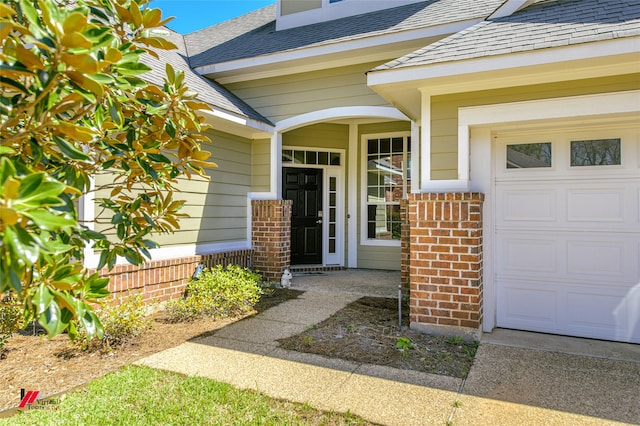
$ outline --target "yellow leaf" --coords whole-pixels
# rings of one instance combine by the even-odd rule
[[[0,206],[0,223],[4,226],[10,226],[15,225],[19,221],[20,217],[14,209],[2,206]]]
[[[130,4],[129,9],[132,19],[135,28],[140,28],[140,27],[142,23],[142,15],[140,11],[139,7],[136,1],[132,1]]]
[[[89,142],[93,141],[93,134],[90,129],[85,127],[79,126],[63,121],[58,124],[57,129],[64,134],[82,142]]]
[[[16,14],[16,13],[12,8],[7,5],[3,3],[0,3],[0,18],[4,18]]]
[[[102,97],[104,94],[104,90],[101,84],[77,71],[67,71],[67,76],[75,83],[79,86],[88,91],[94,94],[99,97]]]
[[[117,49],[113,48],[109,48],[106,53],[105,58],[105,60],[112,63],[116,63],[120,61],[122,58],[122,53]]]
[[[17,180],[9,176],[3,185],[4,198],[10,200],[19,198],[19,191],[20,181]]]
[[[87,17],[79,12],[73,12],[65,18],[63,25],[64,32],[67,33],[79,32],[83,30],[87,23]]]
[[[88,39],[82,34],[78,32],[71,32],[64,35],[61,40],[62,45],[68,48],[81,48],[90,49],[93,45],[89,39]]]
[[[197,151],[192,154],[192,158],[199,161],[205,160],[211,156],[211,153],[207,151]]]
[[[157,27],[160,22],[162,17],[162,13],[160,9],[146,9],[142,18],[142,22],[145,28],[150,28]]]
[[[22,46],[15,46],[16,54],[20,61],[27,69],[32,70],[44,70],[45,68],[42,63],[39,57],[30,50],[26,49]]]
[[[187,101],[189,102],[185,102],[186,105],[195,110],[211,110],[211,108],[207,103],[199,102]]]
[[[1,42],[6,38],[13,28],[14,26],[12,23],[8,22],[0,22],[0,42]]]
[[[139,41],[148,45],[152,47],[164,50],[173,50],[178,47],[172,42],[161,37],[140,37]]]
[[[116,9],[118,15],[121,20],[125,22],[131,22],[132,18],[131,14],[128,10],[116,3],[114,5]]]
[[[87,54],[69,54],[68,53],[61,55],[64,62],[73,67],[78,71],[91,74],[95,73],[99,71],[98,64],[94,58]]]

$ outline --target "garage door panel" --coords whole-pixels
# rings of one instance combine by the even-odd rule
[[[527,238],[527,236],[515,236],[502,239],[498,248],[499,255],[498,259],[500,269],[506,272],[513,273],[557,273],[557,241],[549,239],[545,240]]]
[[[545,327],[551,329],[555,329],[558,320],[557,315],[558,311],[557,302],[558,299],[557,290],[551,286],[539,285],[527,285],[524,283],[512,284],[508,282],[498,282],[500,290],[498,298],[498,304],[499,319],[498,326],[505,327],[516,327],[521,324],[533,323],[540,327]]]
[[[557,196],[556,192],[552,190],[530,190],[508,190],[503,192],[503,209],[499,212],[502,222],[520,222],[524,221],[547,222],[558,220],[557,213],[556,200]]]
[[[610,188],[608,189],[569,189],[566,194],[567,204],[567,220],[578,222],[584,221],[591,222],[616,222],[623,223],[625,219],[625,211],[624,209],[626,192],[624,188]]]
[[[568,275],[580,275],[587,274],[610,278],[624,279],[625,275],[625,241],[595,241],[573,240],[567,242],[567,271]]]

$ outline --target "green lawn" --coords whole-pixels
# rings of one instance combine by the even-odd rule
[[[322,412],[305,405],[273,399],[254,391],[239,390],[229,385],[203,378],[187,377],[174,373],[143,367],[129,366],[90,383],[85,387],[69,394],[61,401],[58,410],[30,410],[9,418],[0,419],[0,425],[154,425],[355,425],[368,424],[354,415]]]

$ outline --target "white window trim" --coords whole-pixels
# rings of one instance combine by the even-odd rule
[[[401,132],[396,132],[369,134],[365,134],[361,135],[360,145],[361,151],[360,160],[361,158],[361,175],[360,190],[361,194],[360,223],[360,245],[365,246],[400,247],[402,241],[398,240],[381,240],[368,238],[368,211],[365,207],[368,205],[367,198],[367,158],[368,152],[365,145],[369,139],[391,138],[398,137],[409,138],[413,135],[411,131],[403,131]],[[408,194],[411,192],[411,187],[407,187],[405,193]],[[411,152],[412,156],[411,162],[417,161]],[[417,177],[412,176],[412,181]]]

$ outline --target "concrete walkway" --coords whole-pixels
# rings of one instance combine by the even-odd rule
[[[399,274],[381,271],[339,271],[294,276],[293,287],[306,292],[297,299],[285,302],[258,315],[227,326],[210,336],[199,338],[141,360],[137,364],[218,380],[245,389],[254,389],[273,397],[308,404],[319,409],[353,413],[375,423],[387,425],[575,425],[640,424],[640,346],[501,330],[485,335],[472,368],[466,380],[430,374],[362,364],[280,349],[276,340],[300,333],[306,328],[323,320],[363,295],[396,297]]]

